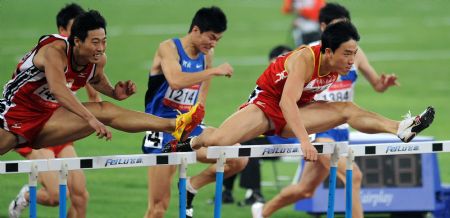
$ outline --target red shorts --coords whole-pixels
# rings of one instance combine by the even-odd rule
[[[20,144],[16,146],[16,148],[27,147],[33,147],[33,143],[45,124],[49,120],[53,113],[57,108],[51,109],[35,110],[31,110],[28,108],[20,105],[16,105],[16,106],[9,108],[3,118],[6,122],[9,132],[19,136],[26,140],[25,142],[19,140]]]
[[[250,104],[253,104],[260,108],[273,125],[273,129],[268,131],[263,134],[269,136],[274,134],[280,136],[283,130],[287,123],[284,118],[283,114],[279,105],[279,100],[275,98],[270,96],[265,92],[258,87],[253,91],[253,92],[247,102],[240,106],[240,109],[244,108]]]
[[[46,147],[42,149],[47,149],[52,151],[53,152],[55,157],[58,157],[60,152],[66,147],[68,146],[72,146],[73,142],[68,142],[68,143],[61,145]],[[32,152],[32,148],[30,147],[23,147],[21,148],[16,148],[15,151],[21,155],[21,156],[25,158]]]

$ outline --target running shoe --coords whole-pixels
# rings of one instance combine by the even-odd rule
[[[28,185],[24,185],[19,192],[16,198],[10,203],[9,208],[9,218],[18,218],[21,216],[20,215],[25,208],[29,206],[29,202],[25,199],[25,195],[28,191],[29,193],[29,187]]]
[[[188,152],[193,151],[190,144],[192,138],[187,138],[187,140],[183,141],[178,141],[175,139],[168,142],[168,143],[163,146],[162,151],[163,153],[180,152]]]
[[[400,122],[399,127],[397,132],[397,136],[404,142],[406,143],[411,141],[416,135],[428,127],[432,123],[434,119],[435,111],[433,107],[429,106],[426,110],[419,115],[412,117],[410,112],[409,112],[405,115],[405,119]]]
[[[176,140],[181,141],[185,141],[190,134],[201,122],[204,117],[205,113],[205,111],[203,105],[199,103],[197,103],[187,112],[183,114],[179,114],[176,119],[176,126],[175,130],[172,134],[172,135]]]

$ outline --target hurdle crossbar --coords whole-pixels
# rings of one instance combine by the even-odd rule
[[[353,145],[349,146],[353,151],[355,156],[362,156],[389,155],[412,154],[433,153],[450,152],[450,141],[431,141],[429,142],[421,142],[399,143],[391,143],[369,144]],[[343,155],[346,156],[346,154]]]
[[[207,159],[218,159],[223,153],[225,158],[253,157],[266,157],[289,156],[302,156],[303,154],[300,148],[300,144],[270,144],[266,145],[252,145],[230,146],[216,146],[208,147],[207,152]],[[343,155],[348,149],[348,142],[334,142],[330,143],[313,143],[319,154],[332,154],[336,146],[338,146],[340,154]]]
[[[227,158],[259,157],[293,156],[302,156],[303,154],[300,147],[300,144],[270,144],[268,145],[232,146],[222,146],[208,147],[207,154],[207,158],[212,159],[217,159],[216,172],[216,188],[215,195],[214,218],[221,218],[222,196],[222,188],[224,173],[224,164]],[[319,154],[320,155],[338,152],[336,156],[340,156],[348,150],[348,142],[333,142],[331,143],[313,143]]]
[[[75,158],[47,159],[31,160],[9,161],[0,161],[0,174],[25,173],[30,173],[32,170],[32,165],[37,165],[37,172],[54,171],[60,171],[64,164],[67,170],[90,169],[123,168],[132,167],[145,167],[159,165],[181,165],[184,158],[187,164],[196,163],[196,152],[182,152],[180,153],[158,154],[119,155],[111,156],[83,157]]]

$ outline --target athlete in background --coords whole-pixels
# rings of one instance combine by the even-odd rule
[[[214,53],[214,49],[226,30],[227,22],[225,15],[219,7],[200,8],[194,16],[188,33],[184,37],[165,40],[160,45],[154,56],[151,68],[145,103],[147,113],[166,118],[176,118],[177,111],[186,112],[196,104],[205,105],[211,78],[218,76],[232,76],[233,68],[226,62],[216,67],[211,66]],[[169,205],[172,179],[177,167],[173,166],[156,166],[148,168],[148,206],[145,216],[150,218],[163,217]],[[187,217],[193,217],[193,209],[192,202],[197,190],[205,185],[215,181],[215,166],[214,164],[200,174],[187,179],[187,206],[186,211]],[[142,149],[144,153],[161,153],[163,145],[174,139],[172,135],[158,131],[148,131],[143,141]],[[224,174],[228,176],[240,171],[245,167],[247,159],[228,159]],[[206,159],[206,149],[197,151],[197,158],[200,162],[213,163],[213,161]],[[201,125],[193,130],[192,135],[199,135],[203,130]]]

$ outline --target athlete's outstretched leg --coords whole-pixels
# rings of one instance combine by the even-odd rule
[[[166,119],[140,112],[125,109],[108,102],[92,102],[88,103],[83,103],[86,107],[99,121],[113,128],[127,132],[138,132],[150,130],[170,132],[174,131],[175,127],[175,119]],[[62,107],[60,107],[54,112],[52,116],[47,122],[36,140],[35,145],[38,146],[45,146],[49,145],[62,144],[68,141],[74,141],[92,134],[94,131],[87,122],[75,114]]]
[[[254,105],[251,104],[246,107],[236,112],[224,121],[219,128],[215,129],[206,129],[200,136],[192,138],[191,144],[192,148],[197,149],[201,147],[216,146],[222,146],[233,145],[237,143],[249,140],[258,136],[269,130],[269,122],[267,118],[261,109]]]
[[[352,127],[359,131],[366,133],[388,133],[397,134],[403,141],[408,142],[418,133],[429,126],[432,122],[434,118],[434,109],[430,107],[426,109],[423,113],[415,117],[408,118],[400,122],[398,121],[392,120],[375,113],[363,109],[352,102],[315,102],[299,108],[302,119],[306,129],[310,134],[313,133],[325,131],[344,123],[348,123]],[[286,126],[283,131],[283,136],[288,137],[294,137],[294,136],[290,127]]]

